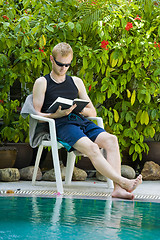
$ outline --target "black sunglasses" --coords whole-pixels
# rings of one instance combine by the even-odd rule
[[[54,58],[55,63],[59,66],[62,67],[64,66],[67,67],[71,66],[71,63],[67,64],[62,64],[64,63],[59,62]]]

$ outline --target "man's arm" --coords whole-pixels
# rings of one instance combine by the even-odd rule
[[[72,77],[78,89],[79,98],[81,99],[85,99],[85,100],[89,101],[89,105],[88,103],[87,105],[83,110],[81,113],[83,115],[87,117],[96,117],[97,113],[96,112],[95,106],[94,108],[93,104],[90,99],[86,91],[86,89],[83,82],[80,78],[76,77]]]
[[[62,111],[60,106],[57,111],[54,113],[42,113],[41,110],[44,102],[45,94],[47,86],[47,82],[45,78],[43,77],[41,77],[36,80],[34,85],[33,88],[33,105],[35,109],[36,110],[38,115],[45,117],[52,118],[60,118],[67,115],[72,112],[76,105],[74,105],[68,109]]]

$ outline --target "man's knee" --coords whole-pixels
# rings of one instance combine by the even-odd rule
[[[99,155],[100,150],[98,145],[96,143],[92,142],[91,142],[88,147],[88,155],[89,157],[93,157],[97,155],[98,153]]]
[[[103,144],[104,148],[106,146],[109,148],[113,148],[118,145],[118,140],[117,136],[116,136],[112,134],[106,134],[106,135],[102,141],[103,141]]]
[[[116,136],[112,134],[111,133],[110,141],[114,143],[118,143],[118,139],[117,136]]]

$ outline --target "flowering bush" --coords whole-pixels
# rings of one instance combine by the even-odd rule
[[[48,73],[51,69],[49,57],[52,47],[59,42],[64,41],[68,42],[73,47],[74,53],[74,57],[69,74],[77,75],[83,79],[90,96],[97,109],[98,115],[102,116],[104,120],[106,130],[117,135],[120,145],[121,152],[127,148],[134,161],[138,156],[141,160],[143,151],[148,151],[148,147],[145,142],[145,138],[154,136],[156,132],[160,132],[159,118],[160,110],[157,101],[160,91],[159,77],[160,73],[160,20],[159,1],[113,1],[79,1],[75,0],[67,1],[47,1],[41,0],[37,2],[33,0],[29,1],[16,2],[11,0],[10,3],[0,4],[1,17],[0,30],[0,83],[1,91],[9,93],[11,87],[17,80],[21,82],[21,94],[23,99],[32,89],[35,79],[41,75]]]
[[[101,43],[101,48],[104,48],[105,50],[109,50],[109,48],[107,48],[107,45],[110,43],[106,40],[107,41],[103,40]]]
[[[127,24],[125,28],[128,32],[132,27],[133,29],[133,24],[131,22],[127,22]]]
[[[4,98],[0,100],[0,143],[4,143],[8,141],[11,142],[23,142],[28,141],[29,135],[28,137],[29,129],[28,118],[27,121],[22,118],[19,113],[20,113],[20,107],[19,109],[20,102],[17,100],[12,101],[14,100],[9,101],[7,98],[7,96],[5,93],[4,95],[0,94],[0,98]]]

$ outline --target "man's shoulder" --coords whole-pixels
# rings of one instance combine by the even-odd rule
[[[84,88],[84,84],[81,78],[74,76],[72,78],[79,91],[81,91],[79,90]]]
[[[46,81],[46,80],[45,76],[40,76],[42,77],[37,78],[35,82],[40,83],[45,83]]]
[[[76,76],[71,76],[73,80],[73,81],[78,82],[82,82],[82,79]]]

